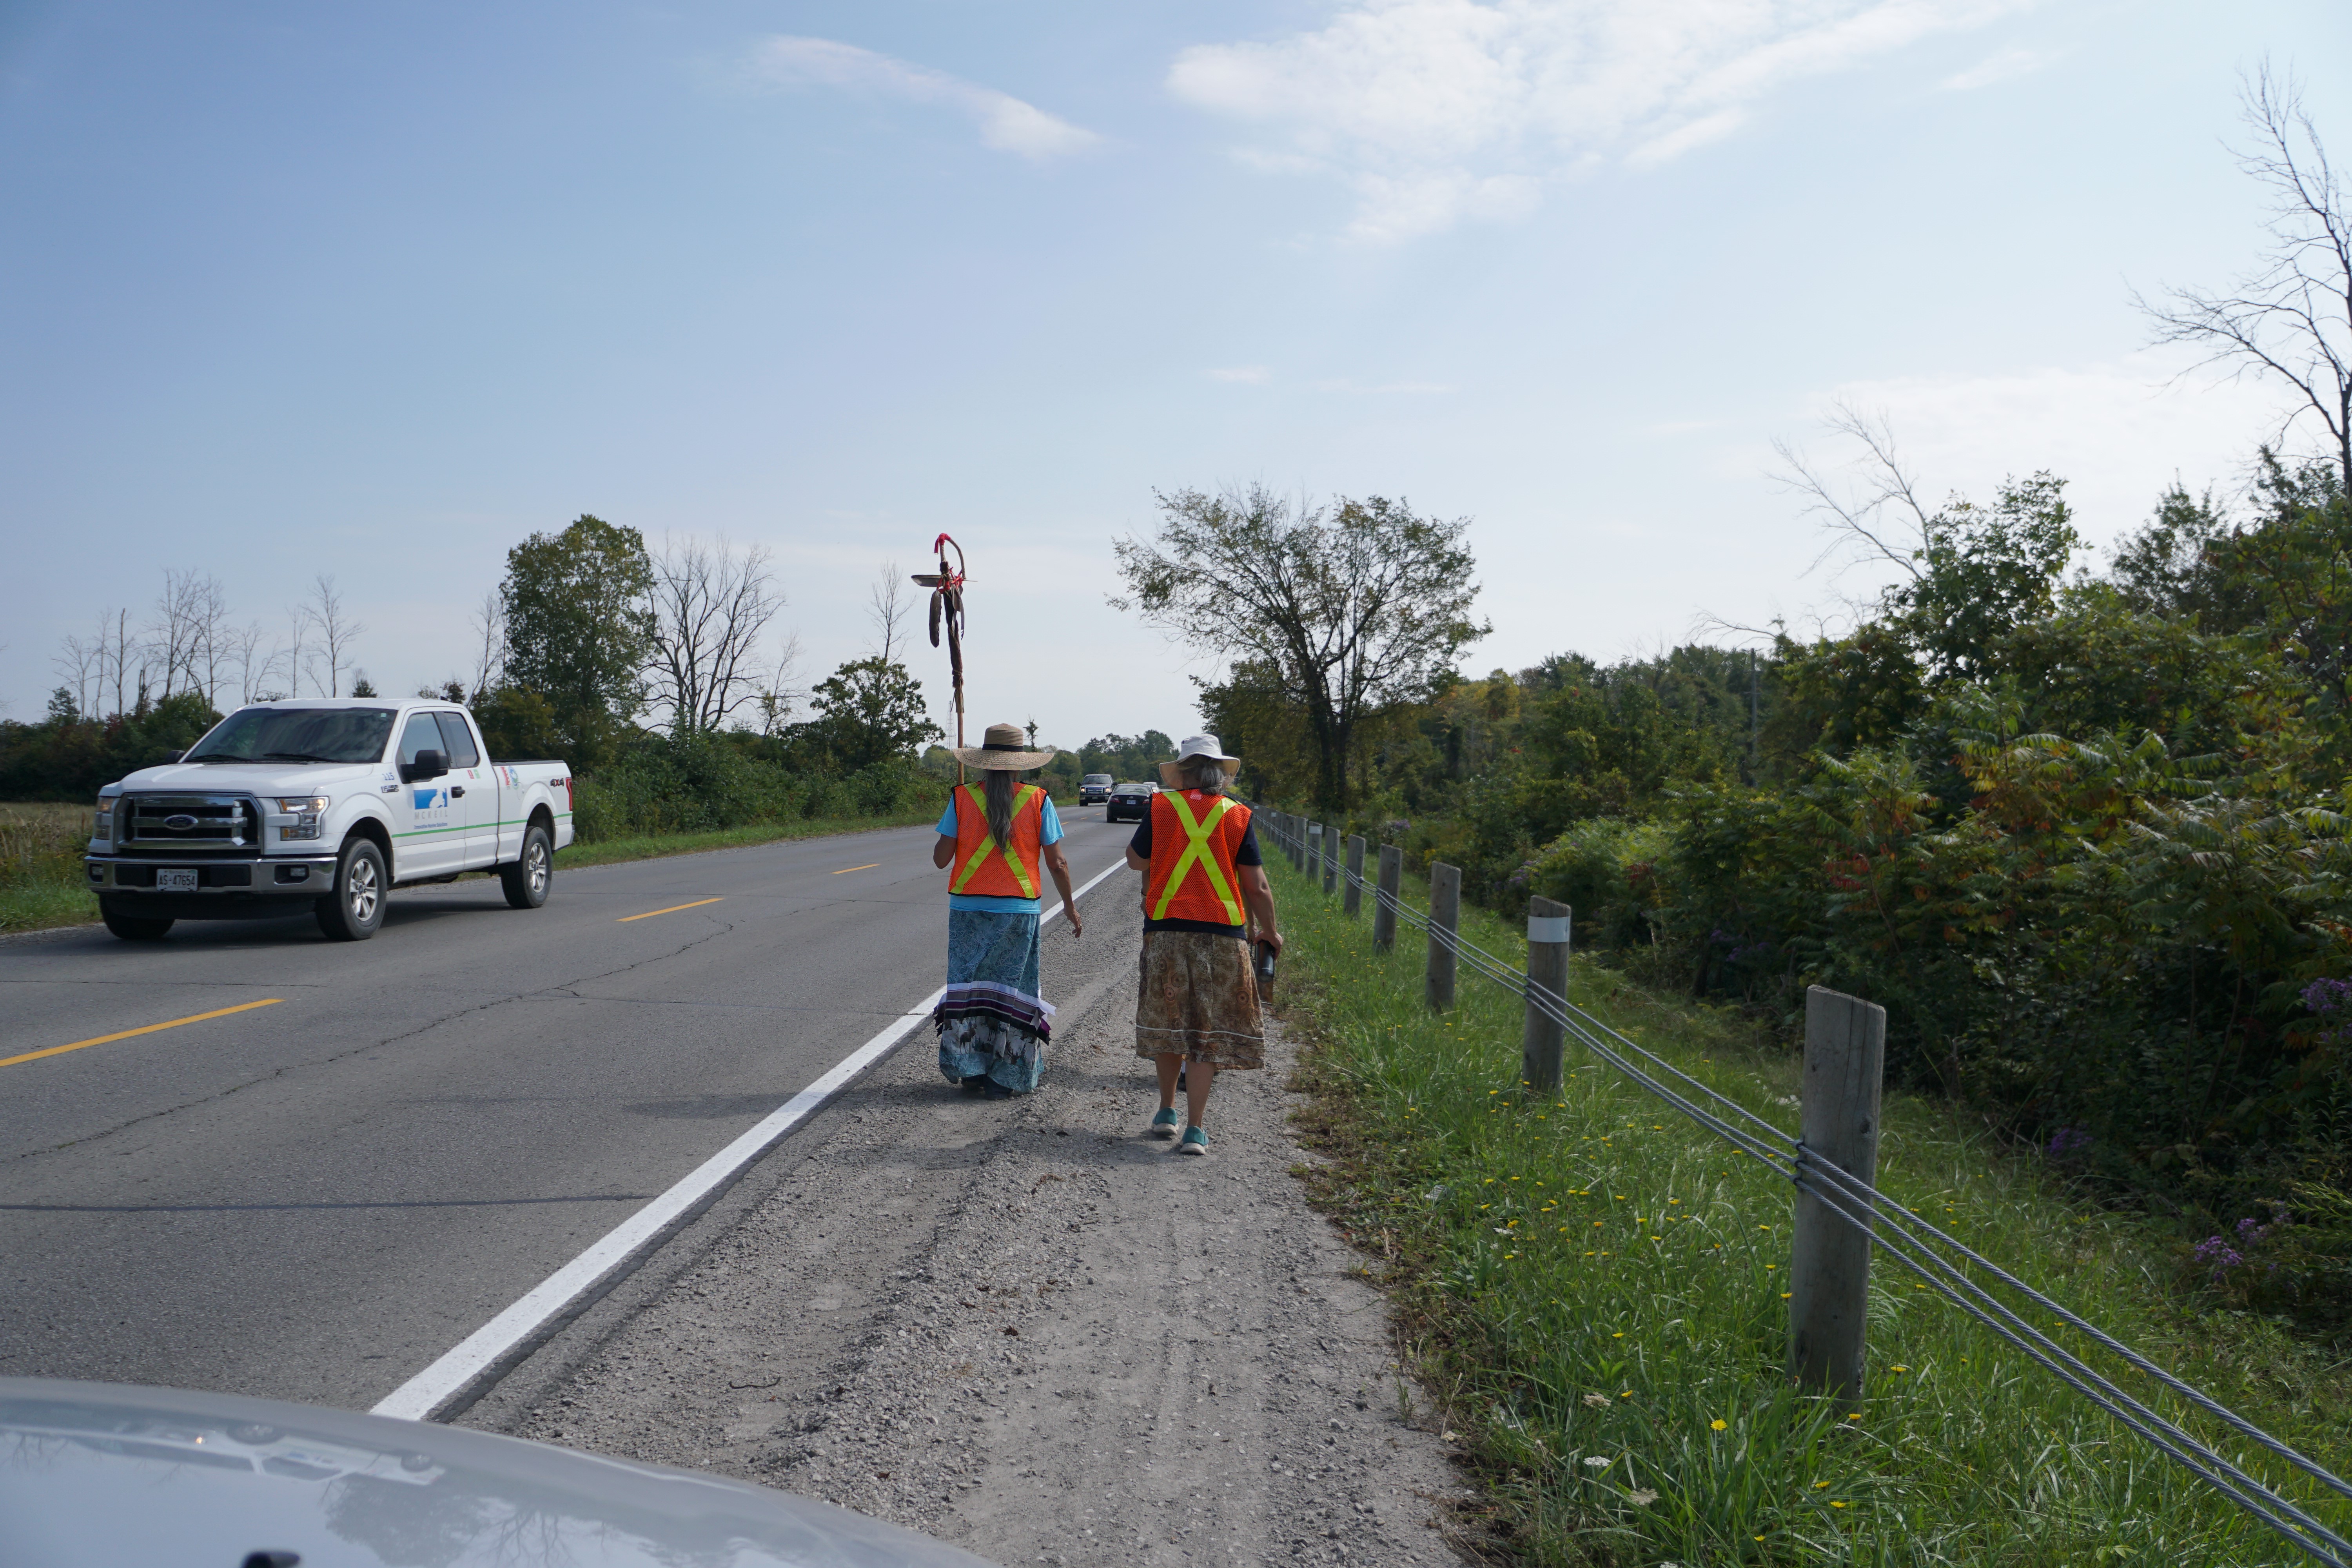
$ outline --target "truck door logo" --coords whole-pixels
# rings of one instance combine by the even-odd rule
[[[426,788],[413,791],[413,805],[415,810],[422,811],[440,809],[447,806],[450,803],[445,789]]]

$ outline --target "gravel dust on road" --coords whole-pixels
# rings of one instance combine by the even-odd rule
[[[927,1531],[1007,1564],[1360,1563],[1387,1565],[1458,1564],[1438,1525],[1464,1491],[1442,1435],[1418,1425],[1427,1400],[1398,1373],[1384,1303],[1289,1172],[1310,1155],[1290,1135],[1292,1046],[1273,1038],[1266,1070],[1221,1076],[1210,1110],[1211,1157],[1180,1157],[1144,1131],[1155,1104],[1150,1067],[1131,1051],[1140,914],[1124,872],[1087,900],[1082,942],[1058,921],[1046,929],[1045,990],[1060,1010],[1041,1090],[1008,1102],[969,1099],[943,1083],[925,1029],[766,1162],[785,1166],[762,1197],[552,1373],[517,1379],[465,1420],[575,1448],[717,1471],[822,1499]]]

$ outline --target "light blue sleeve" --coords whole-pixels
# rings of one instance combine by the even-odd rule
[[[1064,837],[1064,830],[1060,823],[1055,804],[1049,795],[1043,804],[1041,814],[1041,844],[1049,846],[1057,842]]]
[[[955,803],[952,795],[948,801],[946,808],[935,828],[939,835],[951,838],[957,836]]]

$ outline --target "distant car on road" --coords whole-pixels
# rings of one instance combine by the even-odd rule
[[[1082,778],[1079,790],[1079,803],[1083,805],[1104,804],[1113,788],[1113,776],[1108,773],[1089,773]]]
[[[1109,790],[1106,801],[1106,821],[1131,819],[1139,822],[1143,821],[1149,810],[1149,803],[1156,786],[1143,783],[1121,783]]]

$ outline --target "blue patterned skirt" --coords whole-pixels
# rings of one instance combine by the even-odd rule
[[[1040,917],[1036,914],[950,910],[948,987],[934,1013],[940,1071],[951,1082],[985,1078],[1018,1094],[1034,1090],[1039,1080],[1054,1009],[1043,1001],[1040,993]]]

